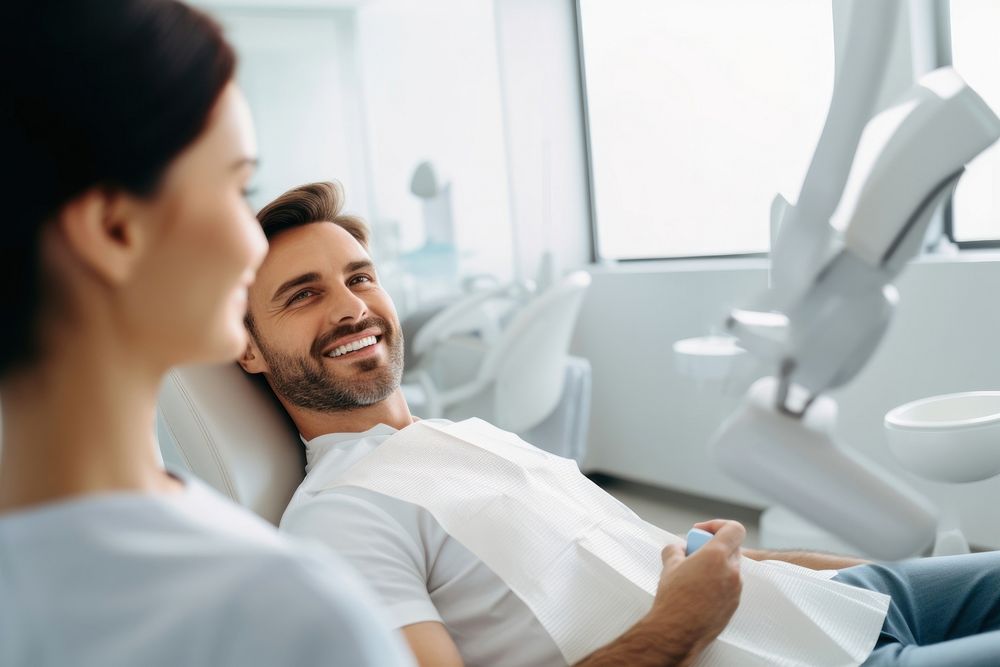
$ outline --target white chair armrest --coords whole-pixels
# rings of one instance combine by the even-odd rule
[[[424,393],[426,400],[424,407],[426,418],[442,418],[449,407],[474,396],[485,389],[489,383],[477,378],[472,381],[443,391],[438,388],[430,374],[421,368],[407,375],[408,382],[417,384]]]
[[[509,284],[468,295],[446,307],[435,315],[414,334],[411,350],[414,357],[418,359],[433,347],[461,330],[463,326],[463,321],[491,300],[503,297],[521,298],[522,293],[526,292],[527,288],[519,284],[512,285]],[[478,328],[483,329],[484,338],[491,340],[499,335],[499,324],[484,317]]]

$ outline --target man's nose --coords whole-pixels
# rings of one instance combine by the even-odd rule
[[[329,315],[332,324],[342,324],[364,319],[367,315],[367,304],[346,286],[336,296],[333,306]]]

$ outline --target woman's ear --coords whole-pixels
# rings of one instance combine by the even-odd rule
[[[111,284],[121,284],[131,276],[142,257],[146,233],[140,219],[138,203],[130,196],[101,188],[92,188],[67,204],[59,212],[56,226],[70,252],[79,259],[84,266],[104,281]]]

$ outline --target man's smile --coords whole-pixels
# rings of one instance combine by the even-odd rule
[[[320,356],[332,358],[338,358],[354,353],[370,346],[373,347],[384,338],[384,328],[380,326],[369,326],[365,329],[346,335],[340,336],[323,347]]]
[[[355,338],[345,343],[340,343],[338,340],[338,345],[327,350],[322,356],[333,359],[357,359],[371,356],[377,352],[382,342],[383,336],[370,334]]]

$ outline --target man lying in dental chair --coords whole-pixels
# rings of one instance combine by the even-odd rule
[[[282,530],[323,541],[354,564],[376,590],[394,626],[401,629],[421,665],[814,665],[1000,665],[1000,558],[994,553],[880,565],[820,554],[740,552],[744,531],[736,522],[716,521],[700,524],[716,536],[693,555],[685,556],[683,541],[642,521],[581,475],[573,463],[538,450],[478,419],[459,423],[414,420],[400,389],[404,345],[391,299],[380,287],[363,222],[341,213],[343,194],[335,183],[317,183],[290,190],[258,214],[271,248],[251,290],[247,324],[252,340],[240,364],[249,373],[262,373],[299,430],[306,447],[307,475],[282,518]]]

